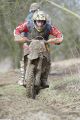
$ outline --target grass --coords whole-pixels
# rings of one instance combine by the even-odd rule
[[[26,89],[22,86],[18,86],[20,85],[12,84],[14,85],[9,85],[1,87],[0,88],[0,94],[5,95],[17,95],[15,94],[20,95],[24,95],[26,91]]]
[[[55,101],[61,103],[67,104],[75,101],[76,99],[77,101],[80,97],[80,90],[79,92],[80,81],[79,77],[77,74],[72,76],[67,75],[69,76],[60,77],[56,77],[55,79],[51,77],[50,80],[50,85],[49,89],[45,89],[40,91],[39,96],[38,94],[37,99],[46,103],[47,103],[47,104]],[[15,96],[25,96],[26,94],[26,89],[22,86],[16,85],[18,84],[9,84],[11,85],[7,85],[0,87],[0,95],[3,96],[8,96],[6,95]]]
[[[53,77],[52,81],[50,78],[50,85],[49,89],[41,90],[40,94],[37,96],[40,98],[37,98],[42,100],[40,101],[45,101],[43,102],[48,104],[56,102],[57,103],[68,104],[73,102],[79,100],[80,96],[80,92],[79,90],[80,86],[79,88],[80,84],[80,80],[78,75],[74,75],[72,76],[67,76],[66,78],[66,76],[62,78],[63,77],[59,78],[61,77],[54,79]]]

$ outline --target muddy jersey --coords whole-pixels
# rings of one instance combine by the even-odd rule
[[[33,27],[30,31],[30,33],[28,37],[30,39],[36,38],[37,36],[41,36],[45,39],[43,40],[48,40],[49,38],[49,34],[51,27],[47,25],[46,25],[44,29],[42,31],[38,32],[36,28],[33,26]]]

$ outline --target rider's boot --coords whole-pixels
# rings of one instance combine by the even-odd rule
[[[41,87],[44,88],[49,88],[49,85],[47,79],[48,79],[48,75],[49,71],[47,70],[41,74]]]
[[[44,88],[49,88],[49,84],[48,84],[47,80],[43,80],[45,79],[41,80],[41,87]]]
[[[20,61],[20,76],[21,74],[20,79],[18,82],[18,86],[19,85],[23,86],[24,84],[24,76],[25,78],[24,73],[24,61]]]

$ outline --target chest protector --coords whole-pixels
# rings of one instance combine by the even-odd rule
[[[38,36],[42,36],[44,39],[45,40],[47,41],[49,38],[49,34],[51,27],[51,25],[47,24],[46,24],[44,29],[41,31],[37,31],[37,30],[34,26],[34,25],[28,27],[29,31],[28,38],[31,39],[36,38]]]

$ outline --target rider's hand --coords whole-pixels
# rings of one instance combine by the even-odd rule
[[[26,42],[31,41],[26,37],[22,37],[23,41]]]
[[[54,38],[50,38],[48,41],[48,43],[56,44],[55,43],[55,41],[58,39]]]
[[[49,43],[57,45],[61,43],[62,42],[61,38],[52,38],[48,40],[48,44]]]
[[[24,43],[29,41],[30,40],[26,37],[22,37],[21,35],[16,35],[14,40],[19,43]]]

